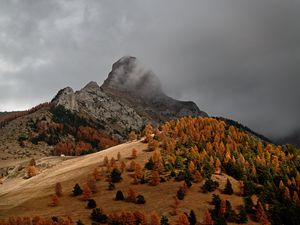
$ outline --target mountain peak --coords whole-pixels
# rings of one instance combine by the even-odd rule
[[[91,81],[82,89],[98,89],[99,88],[99,84],[98,86],[97,82],[93,81]]]
[[[134,95],[151,96],[163,93],[161,90],[161,85],[159,80],[157,76],[150,70],[145,67],[136,57],[130,56],[124,56],[112,65],[112,69],[107,78],[103,83],[102,88],[107,89],[111,89],[120,91],[130,93]]]

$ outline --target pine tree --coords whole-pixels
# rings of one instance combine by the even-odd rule
[[[161,218],[160,223],[162,225],[170,225],[169,222],[168,218],[167,217],[163,215]]]
[[[224,194],[232,195],[233,193],[232,185],[229,179],[227,177],[227,181],[224,189]]]
[[[120,169],[114,168],[110,175],[111,181],[113,183],[117,183],[121,181],[122,179],[121,175],[121,171],[118,170]]]
[[[79,187],[79,183],[78,185],[77,182],[73,189],[73,191],[72,191],[74,196],[78,196],[82,194],[83,192],[80,186]]]
[[[124,196],[122,191],[120,190],[118,190],[116,194],[115,200],[118,201],[123,201],[124,200]]]
[[[163,215],[160,219],[160,224],[163,225],[170,225],[168,217],[164,216]]]
[[[239,213],[238,216],[238,222],[241,223],[246,223],[248,221],[247,214],[246,210],[243,208],[242,208]]]
[[[87,208],[90,209],[96,208],[97,205],[95,200],[93,199],[89,199],[88,201]]]
[[[195,212],[192,210],[191,210],[188,218],[189,220],[190,225],[195,225],[197,222],[197,220]]]

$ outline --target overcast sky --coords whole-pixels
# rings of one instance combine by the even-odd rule
[[[104,1],[96,0],[67,1],[59,0],[0,0],[0,111],[26,109],[41,102],[50,101],[59,89],[68,86],[79,89],[92,80],[101,84],[107,76],[114,62],[124,55],[131,55],[135,56],[158,75],[167,94],[178,99],[195,101],[201,109],[211,115],[228,117],[239,121],[259,132],[269,136],[282,136],[300,126],[300,106],[299,102],[300,92],[300,0],[197,0],[193,1],[157,0],[125,0]]]

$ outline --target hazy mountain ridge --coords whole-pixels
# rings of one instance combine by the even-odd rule
[[[289,135],[284,137],[277,140],[277,143],[282,144],[292,144],[298,147],[299,149],[300,147],[300,129],[296,131]]]

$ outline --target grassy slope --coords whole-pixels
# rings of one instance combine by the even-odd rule
[[[83,184],[86,180],[87,175],[91,173],[94,168],[100,167],[105,156],[117,158],[118,152],[121,152],[123,160],[128,164],[132,148],[138,149],[138,157],[136,160],[143,165],[152,154],[146,151],[147,145],[138,141],[119,145],[103,151],[96,153],[60,162],[54,167],[40,171],[40,174],[30,179],[16,178],[5,181],[0,187],[0,219],[8,218],[10,216],[23,216],[38,215],[43,217],[60,216],[70,216],[74,220],[80,219],[88,224],[90,223],[89,217],[91,210],[85,208],[86,202],[74,197],[70,196],[73,187],[75,183]],[[169,213],[171,209],[170,205],[173,204],[173,199],[182,182],[167,181],[154,187],[147,184],[143,185],[132,185],[131,180],[130,173],[126,172],[122,174],[123,182],[116,184],[116,190],[112,191],[107,190],[108,183],[104,180],[98,181],[97,184],[99,192],[93,195],[99,207],[102,207],[106,213],[119,212],[123,210],[141,210],[148,214],[155,210],[161,215],[164,214],[170,217]],[[220,194],[221,198],[230,200],[234,208],[238,208],[238,206],[243,204],[243,199],[237,195],[228,196],[220,193],[224,186],[228,175],[214,175],[213,177],[218,180],[220,184],[220,188],[212,193],[204,194],[199,192],[201,184],[194,184],[183,201],[182,200],[179,209],[182,212],[189,212],[192,208],[197,216],[198,220],[202,220],[203,215],[205,208],[211,208],[210,202],[213,193]],[[144,195],[147,202],[145,205],[137,205],[132,203],[120,202],[113,201],[117,190],[122,190],[125,195],[129,187],[133,188],[138,193]],[[61,182],[63,187],[63,196],[58,207],[49,207],[50,197],[54,192],[54,186],[56,182]],[[236,180],[230,178],[232,182],[235,192],[238,192],[238,185]],[[172,217],[171,220],[175,221],[177,217]],[[255,224],[252,221],[247,224]]]

